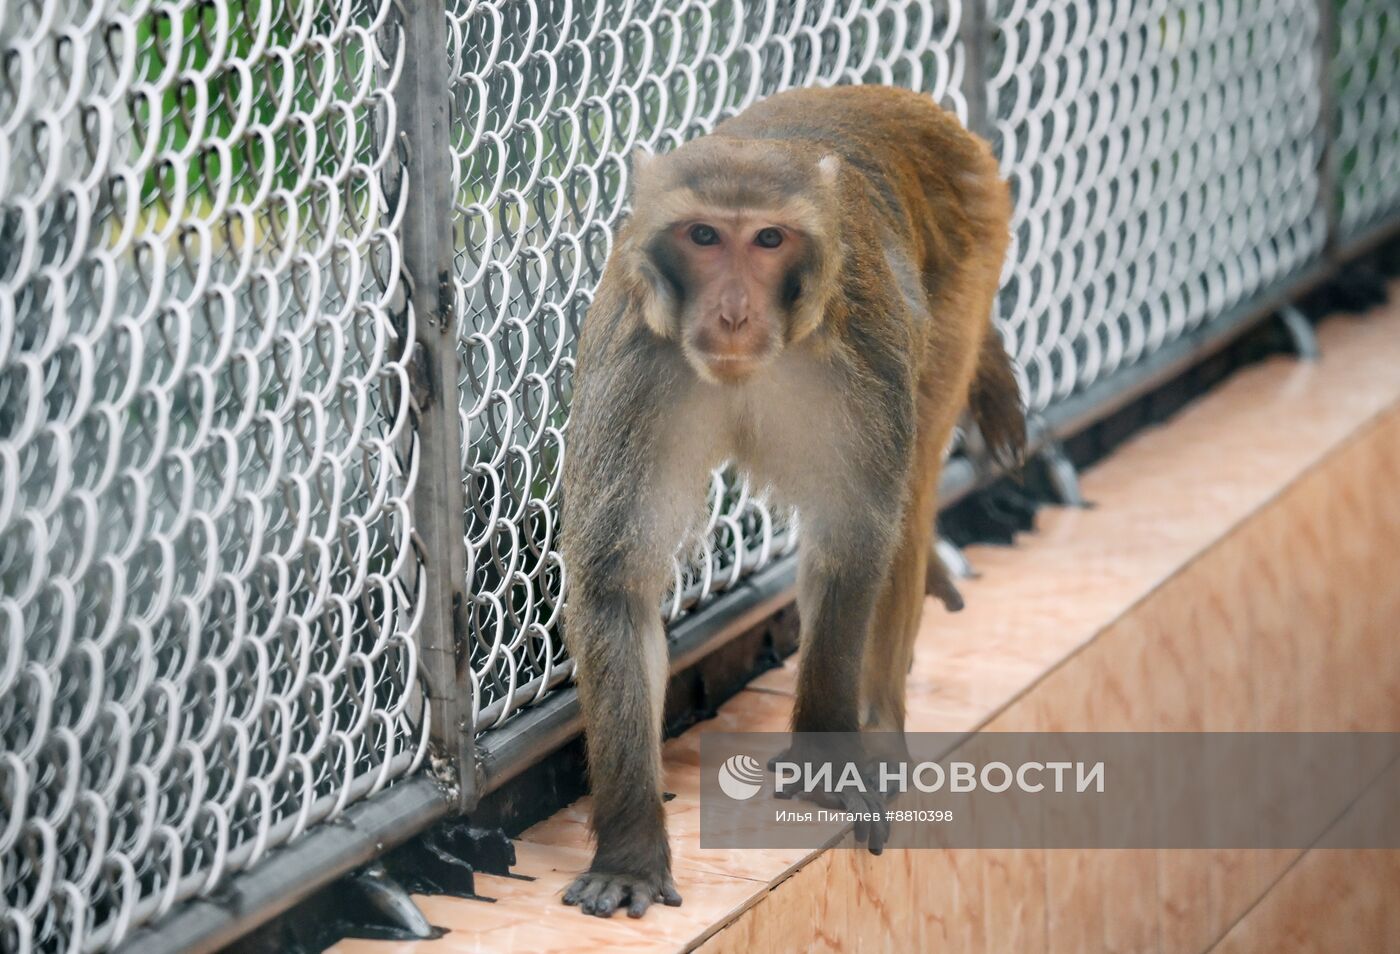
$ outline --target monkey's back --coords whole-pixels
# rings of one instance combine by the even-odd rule
[[[888,86],[841,86],[837,87],[792,89],[762,100],[717,126],[713,134],[739,138],[791,140],[819,143],[846,160],[865,167],[867,158],[877,158],[886,166],[900,165],[912,158],[908,151],[912,145],[968,171],[985,171],[996,166],[984,144],[964,128],[957,118],[924,94]]]

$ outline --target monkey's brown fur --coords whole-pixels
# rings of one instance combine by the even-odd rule
[[[905,678],[927,586],[936,491],[943,452],[959,412],[967,405],[994,451],[1014,457],[1024,440],[1024,422],[1011,365],[989,318],[1009,237],[1010,196],[988,147],[923,95],[878,86],[788,92],[766,100],[671,154],[636,162],[635,215],[621,231],[582,331],[564,470],[563,551],[570,584],[564,636],[574,656],[586,725],[597,851],[592,865],[563,898],[603,917],[623,905],[636,917],[654,900],[680,903],[670,876],[661,789],[660,714],[668,661],[658,608],[677,542],[701,511],[709,468],[730,459],[800,510],[803,531],[798,596],[804,643],[793,722],[794,731],[854,731],[863,726],[903,731]],[[742,297],[744,314],[771,332],[772,349],[757,346],[756,370],[737,381],[715,380],[691,342],[695,326],[716,320],[697,305],[714,288],[696,287],[689,261],[709,252],[685,244],[685,222],[709,221],[781,225],[794,266],[760,305]],[[875,825],[864,833],[878,850],[885,828]]]

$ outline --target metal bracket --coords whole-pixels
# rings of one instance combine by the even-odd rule
[[[1313,325],[1301,311],[1294,305],[1289,304],[1282,307],[1277,314],[1290,340],[1294,352],[1301,361],[1314,362],[1321,358],[1320,346]]]
[[[478,894],[475,876],[480,873],[519,878],[509,870],[516,862],[513,842],[499,829],[475,826],[460,817],[443,821],[419,838],[408,842],[385,858],[388,870],[411,891],[488,901],[495,900]]]
[[[1047,476],[1056,497],[1063,506],[1085,508],[1089,506],[1082,495],[1077,470],[1059,442],[1049,438],[1038,453],[1045,465]]]

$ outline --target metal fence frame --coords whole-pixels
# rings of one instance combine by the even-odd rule
[[[408,370],[412,424],[403,451],[417,474],[410,512],[416,561],[405,584],[417,597],[420,671],[430,727],[431,769],[343,809],[335,823],[316,827],[213,892],[191,900],[126,940],[123,949],[135,952],[209,951],[230,942],[334,879],[454,812],[469,812],[480,799],[553,751],[581,730],[576,691],[567,687],[555,689],[498,727],[478,736],[466,620],[467,584],[463,432],[454,395],[467,376],[462,366],[451,280],[453,250],[442,237],[453,233],[449,93],[442,59],[448,43],[444,0],[401,1],[397,6],[404,55],[395,90],[404,206],[399,221],[405,294],[395,315],[400,336],[417,344]],[[1372,218],[1360,229],[1344,230],[1338,205],[1334,60],[1338,3],[1318,0],[1318,54],[1322,107],[1317,131],[1319,199],[1328,227],[1322,257],[1136,363],[1050,407],[1033,423],[1032,449],[1080,432],[1276,314],[1308,290],[1336,275],[1343,264],[1397,234],[1400,206]],[[791,601],[795,582],[795,557],[781,557],[680,619],[670,630],[672,670],[686,667]],[[987,133],[986,61],[996,0],[971,3],[958,31],[966,56],[963,88],[970,128]],[[940,490],[945,507],[999,476],[991,462],[967,454],[950,461]]]
[[[406,154],[407,208],[403,224],[404,268],[412,308],[403,309],[405,320],[412,320],[419,350],[409,373],[420,446],[420,480],[415,507],[415,543],[425,575],[423,595],[422,664],[431,722],[430,739],[437,759],[436,770],[456,796],[461,811],[474,805],[472,691],[462,618],[467,574],[464,549],[466,504],[461,476],[462,434],[457,415],[457,383],[461,377],[457,349],[454,298],[449,283],[453,250],[442,238],[451,232],[451,194],[448,158],[448,94],[446,76],[439,59],[446,46],[446,17],[441,1],[403,4],[404,71],[396,92]]]

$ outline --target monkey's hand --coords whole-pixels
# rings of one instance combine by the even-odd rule
[[[641,918],[654,900],[669,906],[680,906],[682,901],[669,872],[664,870],[647,874],[632,872],[611,872],[599,870],[590,870],[576,878],[564,893],[563,904],[578,905],[584,913],[606,918],[611,917],[614,911],[625,904],[629,918]]]
[[[778,792],[776,798],[794,798],[811,802],[825,808],[855,814],[858,820],[852,823],[856,843],[866,845],[872,854],[881,854],[890,834],[890,822],[886,814],[888,803],[880,789],[874,760],[864,753],[854,754],[845,759],[835,758],[830,750],[823,753],[813,751],[811,746],[798,743],[769,760],[768,767],[771,772],[777,762],[818,765],[829,762],[833,763],[826,777],[841,778],[844,761],[855,761],[862,779],[864,791],[843,790],[831,792],[819,791]]]

